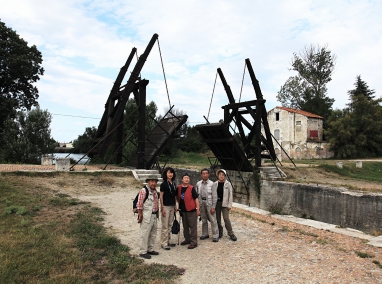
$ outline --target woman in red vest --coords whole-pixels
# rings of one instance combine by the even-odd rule
[[[195,189],[190,183],[190,177],[188,173],[185,173],[182,177],[182,184],[178,185],[177,189],[178,189],[177,199],[179,206],[180,211],[182,218],[183,228],[183,232],[185,240],[180,245],[189,245],[187,249],[194,249],[197,245],[197,216],[200,216],[199,202],[198,198],[198,194]]]

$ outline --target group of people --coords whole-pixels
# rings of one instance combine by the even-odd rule
[[[207,167],[201,170],[201,180],[197,182],[195,186],[190,184],[190,177],[188,173],[183,174],[181,182],[178,186],[175,183],[176,174],[173,168],[167,167],[162,174],[163,182],[160,186],[160,192],[159,197],[156,190],[158,178],[154,176],[147,178],[148,192],[144,187],[140,190],[137,203],[138,215],[138,223],[140,223],[140,257],[150,259],[152,255],[160,254],[154,248],[157,230],[157,220],[161,215],[161,248],[165,250],[169,250],[176,245],[171,243],[171,229],[176,212],[179,211],[182,219],[184,239],[180,245],[188,245],[188,249],[193,249],[197,247],[198,243],[197,228],[198,216],[200,216],[202,223],[202,233],[200,240],[209,239],[208,221],[211,225],[212,237],[212,242],[218,242],[223,235],[223,228],[221,218],[222,215],[227,232],[232,241],[237,241],[229,217],[229,211],[231,210],[233,201],[233,191],[231,183],[227,179],[227,175],[225,169],[219,169],[216,173],[218,180],[213,182],[209,179],[210,171]]]

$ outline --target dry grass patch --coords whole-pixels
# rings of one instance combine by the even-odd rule
[[[171,283],[185,271],[180,268],[158,264],[146,265],[142,260],[131,254],[129,248],[121,244],[117,238],[109,234],[100,222],[104,213],[98,208],[72,197],[68,193],[56,192],[58,177],[45,177],[43,188],[35,189],[34,184],[43,181],[34,177],[22,177],[14,175],[0,176],[0,189],[2,193],[0,200],[0,260],[0,278],[3,283],[149,283]],[[77,184],[75,179],[67,182]],[[84,182],[89,182],[87,177]],[[71,178],[75,176],[68,174]]]

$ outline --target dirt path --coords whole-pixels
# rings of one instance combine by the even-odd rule
[[[238,242],[232,242],[226,235],[217,243],[213,243],[211,238],[200,242],[198,248],[190,250],[182,246],[177,246],[168,251],[160,249],[159,240],[160,233],[158,229],[156,250],[160,251],[160,255],[145,261],[167,264],[173,264],[186,269],[185,274],[180,278],[179,283],[214,283],[218,282],[229,283],[368,283],[382,283],[382,269],[371,261],[376,260],[382,263],[382,249],[369,246],[363,243],[362,240],[307,227],[259,215],[244,216],[241,210],[235,209],[232,215],[232,225],[238,238]],[[131,209],[131,203],[138,189],[134,186],[121,187],[115,186],[111,192],[94,191],[89,188],[83,194],[77,193],[79,199],[91,202],[104,210],[107,214],[105,218],[105,226],[111,230],[125,244],[129,246],[134,254],[139,254],[139,227]],[[354,251],[365,252],[374,258],[360,258]],[[172,242],[177,242],[177,238],[174,234]],[[201,228],[200,221],[198,230],[200,236]]]

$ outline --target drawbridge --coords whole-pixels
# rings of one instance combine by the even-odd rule
[[[261,168],[262,160],[264,159],[271,160],[282,177],[282,174],[276,165],[276,161],[280,162],[277,157],[274,149],[273,142],[278,143],[271,133],[267,118],[267,112],[265,106],[265,101],[262,94],[259,83],[252,68],[250,60],[246,58],[245,62],[256,96],[256,100],[241,102],[235,102],[233,94],[220,68],[217,69],[217,75],[219,75],[222,82],[230,104],[222,106],[224,113],[224,118],[222,122],[218,123],[210,123],[206,117],[207,123],[195,126],[204,141],[213,153],[215,157],[215,164],[210,161],[212,168],[216,167],[219,162],[221,167],[228,170],[237,171],[245,185],[241,172],[252,172],[257,169]],[[247,193],[249,194],[249,189],[246,184]]]
[[[125,164],[140,169],[151,169],[157,161],[157,158],[163,150],[168,141],[174,137],[178,131],[187,120],[187,115],[178,116],[173,114],[172,110],[174,106],[171,106],[159,43],[158,35],[154,34],[142,55],[138,57],[136,47],[133,48],[125,64],[120,70],[108,97],[103,115],[96,132],[91,148],[87,153],[90,158],[97,156],[103,158],[107,155],[109,159],[104,170],[111,161],[119,165],[125,158]],[[150,81],[141,78],[141,71],[156,41],[158,45],[166,87],[169,104],[169,110],[159,122],[146,111],[146,88]],[[137,57],[137,62],[130,74],[126,84],[122,85],[123,80],[132,61],[135,56]],[[130,96],[137,107],[133,109],[127,107]],[[129,142],[129,148],[136,148],[136,150],[130,151],[129,157],[124,150]]]

